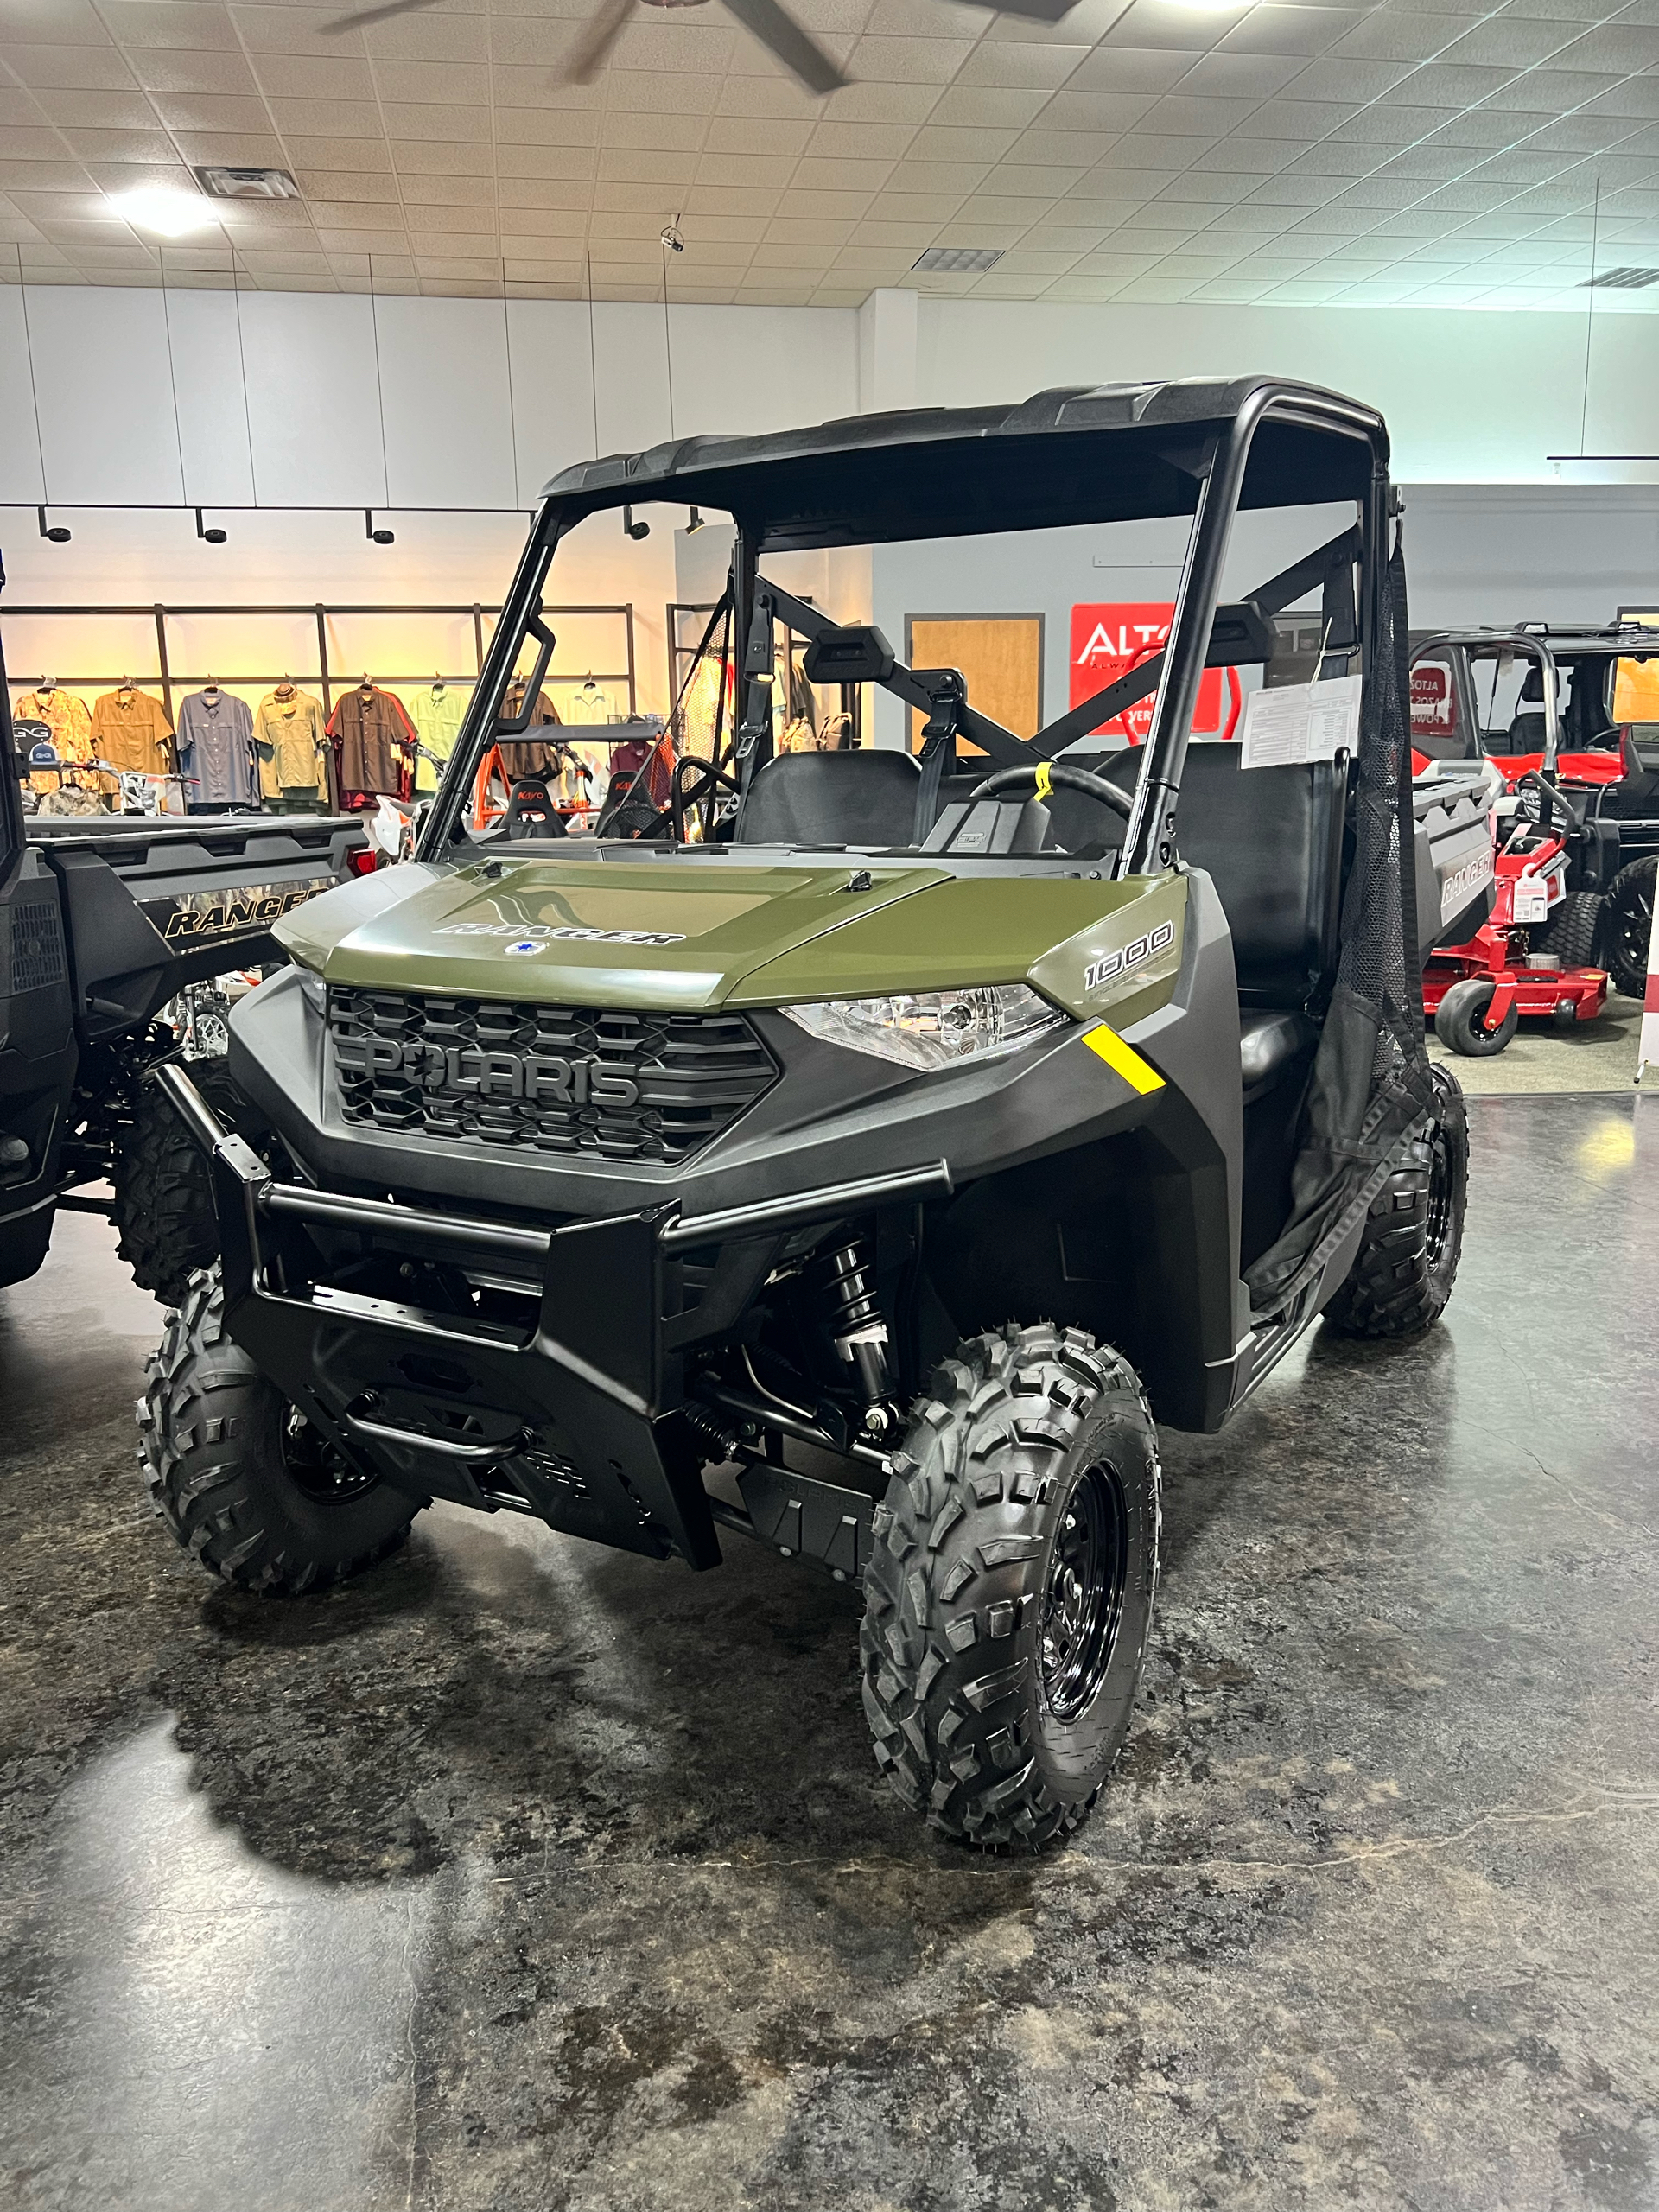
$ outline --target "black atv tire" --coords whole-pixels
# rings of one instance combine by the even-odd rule
[[[1496,985],[1490,977],[1476,976],[1464,979],[1448,988],[1433,1020],[1436,1036],[1446,1047],[1465,1057],[1492,1057],[1503,1051],[1516,1033],[1518,1023],[1518,1004],[1513,999],[1506,1014],[1495,1028],[1487,1027],[1483,1016],[1495,993]]]
[[[267,1596],[294,1597],[326,1588],[366,1570],[399,1548],[423,1502],[354,1471],[319,1436],[224,1330],[222,1286],[217,1267],[195,1275],[148,1366],[146,1389],[137,1409],[141,1434],[139,1455],[154,1509],[178,1541],[205,1568],[241,1589]]]
[[[1563,969],[1582,968],[1598,964],[1604,902],[1600,894],[1591,892],[1569,893],[1558,909],[1535,949],[1560,957]]]
[[[159,1089],[149,1082],[140,1085],[131,1127],[118,1150],[112,1173],[113,1219],[119,1234],[117,1255],[130,1266],[136,1284],[172,1306],[181,1303],[192,1273],[217,1261],[220,1248],[207,1160]],[[224,1058],[205,1058],[188,1063],[188,1072],[219,1121],[261,1149],[271,1134],[231,1077]]]
[[[1630,862],[1616,874],[1604,900],[1601,960],[1619,992],[1639,1001],[1645,1000],[1649,944],[1659,874],[1659,855],[1650,855]]]
[[[1079,1825],[1099,1795],[1128,1734],[1152,1615],[1157,1572],[1161,1487],[1155,1427],[1134,1370],[1122,1356],[1077,1329],[1014,1326],[967,1341],[932,1376],[931,1396],[918,1404],[875,1522],[861,1641],[864,1701],[879,1764],[906,1802],[948,1834],[985,1848],[1036,1847]]]
[[[1370,1338],[1403,1338],[1423,1333],[1440,1318],[1451,1295],[1460,1255],[1468,1183],[1468,1128],[1464,1097],[1456,1080],[1443,1066],[1430,1070],[1436,1098],[1436,1119],[1427,1136],[1413,1142],[1411,1163],[1394,1172],[1375,1200],[1351,1274],[1323,1313],[1325,1322],[1341,1334]]]

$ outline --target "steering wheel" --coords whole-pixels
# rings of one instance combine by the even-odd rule
[[[1582,830],[1584,824],[1584,813],[1557,786],[1550,785],[1538,771],[1528,770],[1518,780],[1517,787],[1532,785],[1542,795],[1539,812],[1535,817],[1542,826],[1545,806],[1559,807],[1566,823],[1575,831]]]
[[[712,827],[713,801],[716,791],[723,790],[736,795],[741,790],[737,779],[703,757],[684,754],[676,761],[671,779],[670,809],[676,842],[684,842],[686,814],[699,807],[705,808],[704,835],[706,839]],[[698,779],[690,792],[686,790],[683,771],[693,770]]]
[[[1104,804],[1127,821],[1132,810],[1130,796],[1103,778],[1090,771],[1064,764],[1044,761],[1033,767],[1016,766],[997,772],[980,783],[969,795],[971,803],[1002,795],[1031,780],[1037,798],[1046,798],[1054,788],[1068,789]]]

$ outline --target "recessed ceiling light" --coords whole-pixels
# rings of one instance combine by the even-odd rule
[[[194,172],[204,191],[213,196],[228,199],[298,200],[302,196],[293,175],[284,169],[257,167],[210,166],[196,168]]]
[[[135,190],[111,196],[111,204],[130,225],[171,238],[217,223],[218,216],[201,195],[165,187]]]
[[[1002,257],[1003,249],[937,246],[926,250],[912,265],[912,272],[976,273],[988,270]]]

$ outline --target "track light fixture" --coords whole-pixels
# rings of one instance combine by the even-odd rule
[[[690,510],[690,518],[686,529],[686,535],[694,534],[706,526],[704,518],[701,516],[699,509],[694,505]]]
[[[194,510],[197,537],[208,543],[217,545],[226,543],[228,533],[222,528],[215,526],[208,527],[204,524],[203,510],[199,507]]]
[[[60,524],[48,526],[47,517],[48,510],[44,505],[36,509],[40,535],[44,538],[54,543],[65,543],[71,541],[72,534],[68,528]]]
[[[637,540],[645,538],[650,532],[650,525],[648,522],[634,520],[631,505],[625,505],[623,512],[625,533],[631,538]]]
[[[387,545],[395,543],[395,533],[385,527],[375,528],[372,510],[365,509],[365,537],[378,544]]]

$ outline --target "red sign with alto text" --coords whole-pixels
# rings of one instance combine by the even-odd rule
[[[1075,603],[1071,614],[1070,705],[1076,707],[1155,654],[1168,639],[1173,609],[1171,602]],[[1235,670],[1213,668],[1204,671],[1192,732],[1198,737],[1230,737],[1236,731],[1243,690]],[[1119,736],[1138,746],[1151,732],[1155,690],[1090,734]]]

